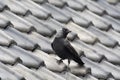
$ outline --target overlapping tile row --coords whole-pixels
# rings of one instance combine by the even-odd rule
[[[0,0],[0,80],[66,80],[70,79],[71,80],[97,80],[101,79],[106,80],[120,80],[120,53],[120,26],[120,4],[119,0],[62,0]],[[67,37],[72,45],[78,53],[82,59],[85,64],[85,67],[79,67],[73,60],[71,63],[69,72],[66,71],[67,67],[67,63],[65,59],[62,64],[58,64],[57,62],[59,58],[54,53],[51,47],[51,43],[55,36],[57,31],[64,27],[65,27],[72,31]]]

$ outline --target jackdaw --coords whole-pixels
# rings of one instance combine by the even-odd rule
[[[80,58],[78,54],[75,49],[74,49],[66,38],[68,33],[70,32],[72,31],[70,31],[66,28],[61,28],[63,29],[59,32],[57,34],[51,45],[56,54],[61,58],[58,62],[60,63],[61,62],[63,61],[61,60],[68,59],[68,67],[70,63],[70,60],[74,60],[76,62],[81,66],[85,65],[84,64]]]

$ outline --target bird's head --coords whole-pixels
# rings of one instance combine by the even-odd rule
[[[56,37],[61,38],[66,38],[69,32],[72,32],[66,28],[61,28],[63,29],[58,32]]]
[[[66,28],[62,28],[63,36],[65,39],[68,34],[68,33],[72,32]]]

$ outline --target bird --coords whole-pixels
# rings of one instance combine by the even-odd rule
[[[78,54],[75,49],[74,49],[70,43],[67,39],[66,36],[67,38],[68,33],[72,32],[66,28],[61,28],[63,29],[59,31],[56,35],[52,43],[51,44],[53,51],[54,49],[55,54],[61,58],[62,59],[58,60],[58,63],[61,63],[63,61],[61,60],[68,59],[68,67],[70,63],[70,60],[73,60],[79,64],[79,66],[83,66],[84,64],[82,60],[80,58]]]

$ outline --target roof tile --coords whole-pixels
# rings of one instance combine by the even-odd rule
[[[20,57],[20,58],[25,66],[32,68],[38,68],[42,65],[44,65],[44,64],[43,60],[33,55],[32,52],[28,51],[25,50],[19,47],[14,45],[15,46],[13,46],[9,48],[6,48],[10,50],[12,54],[17,56]]]
[[[47,4],[43,4],[43,7],[47,9],[49,11],[50,11],[52,17],[57,20],[61,22],[67,23],[70,19],[70,16],[69,16],[63,12],[60,8],[58,8],[53,5],[46,3]]]
[[[65,78],[67,80],[84,80],[76,76],[69,72],[64,73],[66,74],[61,74],[61,76]]]
[[[85,5],[89,10],[97,14],[102,15],[104,11],[104,8],[100,6],[100,5],[95,2],[91,0],[86,0],[80,1],[82,0],[77,0],[77,2],[78,2]]]
[[[48,79],[53,80],[66,80],[66,79],[55,73],[49,70],[44,67],[40,67],[36,72],[38,73],[36,74],[44,74],[40,76],[44,78],[45,79],[46,79],[50,80]]]
[[[17,1],[23,4],[25,8],[29,9],[32,13],[33,15],[39,18],[46,19],[49,15],[49,13],[46,9],[39,5],[30,0],[24,0],[26,1],[22,0]]]
[[[71,66],[70,69],[72,74],[78,75],[81,76],[79,75],[84,76],[87,74],[91,73],[91,69],[89,68],[77,66]]]
[[[19,64],[17,64],[13,66],[10,67],[12,68],[9,68],[20,74],[23,76],[24,76],[25,80],[33,80],[31,79],[38,80],[42,80],[42,78],[37,74],[36,73],[36,72],[28,68],[23,65],[18,63]]]
[[[86,44],[79,40],[74,41],[72,42],[74,47],[75,45],[76,47],[74,48],[78,48],[80,50],[84,51],[85,56],[90,59],[94,61],[98,61],[97,62],[101,60],[103,57],[103,56],[99,54],[94,50]]]
[[[65,64],[63,63],[59,64],[57,63],[57,59],[55,59],[55,58],[40,50],[35,50],[34,52],[35,56],[39,57],[40,59],[44,60],[46,67],[50,70],[57,72],[61,72],[65,70],[66,68]]]
[[[102,16],[106,19],[107,19],[107,23],[108,22],[112,25],[113,29],[119,32],[120,32],[120,26],[119,28],[120,22],[120,21],[119,21],[112,17],[107,15]]]
[[[65,4],[65,2],[61,0],[48,0],[49,3],[59,7],[63,7]]]
[[[97,38],[99,39],[101,43],[108,47],[113,47],[117,45],[115,44],[119,43],[113,38],[106,34],[106,32],[100,30],[93,26],[90,26],[88,29],[88,30],[97,36],[99,36]]]
[[[119,45],[120,43],[120,36],[119,32],[116,31],[112,29],[111,29],[106,33],[113,38],[117,41],[118,41]]]
[[[89,74],[90,75],[88,75],[83,79],[86,80],[99,80],[93,76]]]
[[[15,14],[25,15],[25,14],[27,11],[26,7],[25,9],[23,5],[14,0],[3,0],[5,1],[1,1],[8,6],[12,12],[17,13]]]
[[[54,53],[54,52],[51,46],[51,41],[49,41],[49,39],[35,32],[33,32],[27,36],[29,36],[29,37],[32,41],[36,41],[41,48],[42,51],[49,53]]]
[[[94,45],[94,49],[100,54],[105,56],[107,60],[107,61],[111,62],[115,64],[119,64],[120,62],[120,57],[119,59],[120,56],[116,54],[118,53],[115,52],[111,49],[107,47],[106,47],[103,45],[99,43],[97,43]],[[104,55],[104,53],[105,53],[105,54]]]
[[[10,46],[13,42],[14,44],[14,41],[12,37],[11,37],[2,30],[0,28],[0,37],[1,37],[0,41],[0,45],[6,46]]]
[[[31,50],[35,49],[38,45],[34,42],[28,38],[29,37],[25,35],[19,31],[11,27],[9,27],[3,31],[8,35],[8,33],[10,37],[14,39],[14,40],[17,44],[19,46],[25,49]]]
[[[10,25],[11,25],[10,21],[4,18],[1,18],[0,16],[0,28],[5,28],[9,26]]]
[[[105,61],[103,60],[100,64],[101,67],[106,71],[111,73],[115,79],[120,79],[120,75],[119,77],[120,72],[120,68],[118,67],[117,67],[111,63],[107,61]]]
[[[65,25],[59,22],[52,18],[51,18],[47,20],[46,23],[46,24],[51,26],[53,28],[57,30],[58,30],[64,27]]]
[[[42,3],[46,1],[47,0],[31,0],[37,3]]]
[[[92,21],[93,25],[100,29],[105,30],[107,30],[111,27],[109,23],[103,18],[95,14],[88,10],[84,10],[81,15],[83,16],[88,20]]]
[[[76,24],[72,22],[70,22],[66,25],[67,27],[67,28],[74,32],[75,32],[79,35],[78,36],[80,39],[81,40],[87,43],[90,43],[91,44],[96,42],[97,38],[95,35],[85,29],[80,26],[79,26]],[[86,36],[87,36],[87,37],[86,38]]]
[[[56,33],[56,30],[53,28],[46,24],[45,25],[45,21],[42,21],[35,17],[31,15],[25,17],[24,18],[32,24],[33,24],[35,29],[36,29],[38,33],[43,34],[41,35],[46,36],[50,37]]]
[[[23,76],[20,74],[19,74],[5,65],[4,64],[0,62],[0,78],[3,80],[9,80],[7,79],[12,80],[25,80]]]
[[[89,26],[91,22],[86,19],[74,10],[68,7],[64,7],[63,10],[65,13],[66,11],[66,15],[67,13],[70,17],[71,15],[72,20],[76,23],[82,26],[87,27]]]
[[[119,2],[119,0],[107,0],[107,2],[109,2],[111,4],[115,4]]]
[[[29,32],[33,29],[33,25],[27,21],[25,20],[21,17],[20,17],[9,11],[6,10],[4,11],[1,13],[0,12],[0,16],[1,18],[5,18],[5,19],[10,21],[14,26],[15,28],[21,31],[25,32]]]
[[[85,6],[83,4],[76,2],[78,1],[70,0],[66,0],[66,2],[70,8],[77,10],[81,10],[80,11],[84,10]]]
[[[120,12],[120,11],[108,3],[107,1],[103,0],[99,0],[98,2],[104,9],[105,7],[106,12],[111,16],[116,18],[120,18],[120,14],[119,16]]]
[[[90,67],[91,69],[91,74],[96,77],[102,79],[107,79],[109,77],[107,76],[111,74],[100,67],[102,66],[99,65],[99,63],[96,63],[84,57],[82,58],[85,63],[86,68],[87,67]]]
[[[21,59],[15,55],[12,54],[11,51],[10,51],[4,47],[0,46],[0,61],[6,64],[8,64],[12,65],[16,63],[21,61]]]
[[[1,1],[0,6],[0,11],[3,11],[7,6],[3,3]]]
[[[67,80],[65,79],[75,80],[118,80],[120,79],[119,75],[120,71],[120,54],[119,56],[120,49],[120,45],[118,44],[120,41],[120,27],[119,29],[120,22],[119,17],[120,9],[119,11],[120,6],[118,0],[114,0],[112,3],[107,0],[0,0],[0,38],[1,36],[0,43],[0,63],[0,76],[0,80],[38,80]],[[68,60],[64,60],[61,64],[56,63],[60,58],[53,53],[55,53],[51,47],[51,43],[56,36],[56,32],[63,28],[67,28],[72,31],[72,32],[67,35],[67,39],[69,39],[70,43],[74,48],[77,52],[80,57],[85,64],[83,67],[78,66],[78,64],[72,60],[70,65],[68,65]],[[70,68],[69,72],[67,67]]]

